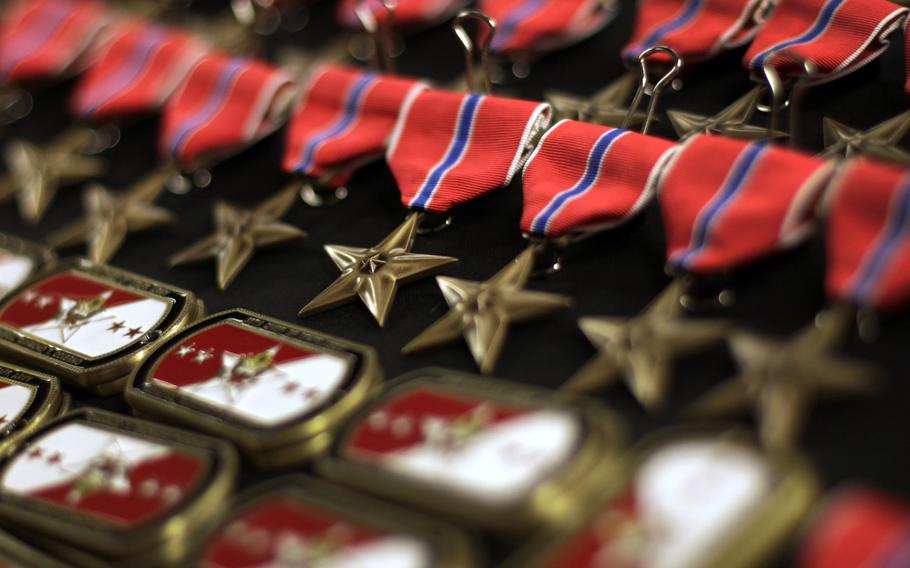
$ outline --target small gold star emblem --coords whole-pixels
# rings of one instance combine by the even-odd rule
[[[332,284],[301,309],[298,315],[304,317],[313,313],[348,303],[359,297],[381,327],[385,325],[399,285],[420,278],[458,260],[452,257],[412,253],[413,242],[417,232],[420,214],[414,213],[379,244],[370,248],[329,245],[324,246],[327,253],[342,273]]]
[[[226,289],[252,257],[257,248],[274,245],[305,237],[306,233],[296,227],[279,221],[293,205],[298,195],[296,187],[288,187],[251,210],[241,209],[223,201],[216,202],[214,209],[215,229],[214,233],[172,256],[169,261],[172,267],[188,263],[214,258],[216,262],[218,287]]]
[[[44,148],[24,140],[14,140],[7,145],[4,155],[9,171],[10,183],[0,184],[0,202],[17,192],[20,215],[33,224],[41,220],[55,197],[59,187],[72,184],[100,175],[105,169],[103,161],[96,157],[83,154],[94,134],[92,130],[87,128],[75,128],[65,132]]]
[[[589,98],[580,97],[575,95],[559,91],[550,91],[546,93],[545,98],[553,107],[558,118],[567,118],[575,120],[589,121],[598,124],[619,127],[629,112],[627,105],[633,92],[637,85],[637,77],[633,74],[627,73],[612,82]],[[633,115],[629,127],[639,125],[644,121],[646,113],[642,111],[636,111]]]
[[[106,263],[114,256],[130,233],[147,230],[171,223],[176,219],[172,212],[151,203],[160,195],[172,173],[168,170],[158,170],[138,182],[121,195],[116,195],[100,184],[90,185],[83,194],[84,217],[60,229],[48,238],[49,244],[55,248],[69,247],[84,242],[88,245],[89,258],[94,262],[100,264]]]
[[[608,387],[620,379],[624,380],[635,397],[650,411],[658,410],[663,405],[671,381],[674,361],[680,357],[721,341],[727,332],[729,325],[724,321],[681,320],[682,310],[681,299],[686,287],[684,281],[678,280],[670,284],[644,311],[634,318],[583,318],[578,322],[582,330],[592,343],[600,349],[599,353],[576,373],[562,388],[572,391],[587,393]]]
[[[463,336],[482,373],[492,373],[505,341],[510,323],[529,320],[571,305],[571,299],[561,295],[532,291],[523,289],[532,272],[535,261],[535,248],[526,250],[489,280],[481,283],[448,277],[437,277],[437,282],[450,309],[448,313],[417,336],[402,349],[402,354],[408,354],[424,349],[453,341]]]
[[[698,134],[711,134],[749,140],[758,140],[765,139],[769,131],[765,128],[748,124],[753,115],[763,90],[757,87],[738,99],[715,115],[709,116],[678,110],[668,110],[667,115],[680,140],[685,140]],[[785,132],[775,131],[770,136],[774,138],[782,138],[787,136]]]
[[[753,405],[759,421],[760,438],[770,449],[779,449],[791,446],[799,434],[806,414],[816,398],[870,393],[877,384],[877,373],[866,366],[833,356],[828,353],[842,336],[852,310],[836,309],[819,318],[819,325],[807,328],[788,341],[781,341],[758,336],[747,332],[735,332],[729,340],[731,350],[742,371],[735,377],[717,386],[692,407],[694,415],[717,417],[742,413]]]
[[[904,138],[910,128],[910,111],[905,111],[864,131],[857,130],[828,117],[824,118],[823,125],[824,141],[826,148],[819,156],[826,158],[847,157],[863,155],[904,165],[910,165],[910,154],[896,146]]]

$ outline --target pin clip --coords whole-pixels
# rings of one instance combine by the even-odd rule
[[[374,69],[390,74],[395,72],[392,31],[396,15],[397,3],[393,0],[360,0],[355,9],[355,14],[364,30],[368,35],[372,43],[372,49],[369,56],[370,66]],[[377,18],[375,6],[385,11],[385,18]]]
[[[672,84],[681,71],[683,62],[679,54],[671,48],[664,46],[654,46],[642,52],[638,58],[641,71],[641,82],[620,128],[628,129],[642,102],[642,97],[646,94],[650,96],[649,106],[641,130],[641,134],[647,134],[655,117],[659,95],[663,89]],[[672,66],[656,83],[651,84],[649,77],[648,59],[653,55],[662,53],[669,56],[672,60]]]
[[[467,90],[471,92],[478,92],[475,77],[474,61],[478,51],[483,71],[483,87],[486,94],[492,94],[491,70],[489,53],[493,38],[496,32],[496,21],[479,10],[467,10],[459,13],[452,23],[452,27],[465,52],[465,79]],[[472,38],[463,25],[470,20],[477,21],[477,42]]]

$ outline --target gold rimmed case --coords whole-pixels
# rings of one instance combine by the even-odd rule
[[[432,566],[436,568],[476,568],[483,565],[475,546],[461,530],[439,521],[304,475],[293,475],[271,480],[253,488],[236,498],[235,504],[211,534],[201,540],[199,549],[194,553],[192,565],[210,567],[237,566],[237,557],[245,558],[248,566],[286,565],[345,565],[374,551],[380,553],[389,567]]]
[[[0,454],[8,451],[13,447],[25,436],[47,421],[64,413],[68,408],[69,398],[61,390],[59,380],[55,377],[16,366],[0,362]]]
[[[57,260],[55,253],[50,249],[41,245],[4,233],[0,232],[0,300],[35,275],[51,267]]]
[[[83,260],[73,260],[61,264],[52,272],[42,274],[19,287],[0,304],[0,357],[51,373],[70,384],[97,394],[108,395],[121,391],[128,375],[160,342],[174,335],[200,316],[203,311],[202,303],[190,292],[131,273],[106,266],[95,265]]]
[[[540,524],[560,523],[576,515],[591,494],[617,479],[621,461],[622,426],[615,416],[593,401],[507,382],[439,369],[427,369],[410,373],[386,385],[379,396],[358,412],[340,431],[328,455],[315,463],[321,475],[368,492],[429,510],[473,526],[493,530],[504,536],[514,536]]]
[[[762,450],[752,434],[736,426],[696,424],[662,430],[648,436],[630,450],[629,467],[619,490],[611,486],[590,502],[582,515],[566,525],[542,531],[505,563],[504,568],[551,568],[566,566],[678,564],[698,568],[746,568],[760,565],[787,539],[809,509],[818,491],[818,481],[805,459],[793,454],[771,454]]]
[[[80,409],[41,427],[0,461],[0,524],[12,531],[21,531],[32,541],[62,557],[71,557],[77,564],[126,563],[135,566],[169,566],[181,563],[191,547],[191,538],[215,521],[231,492],[237,472],[237,456],[229,444],[219,440],[103,411]]]
[[[252,464],[262,468],[277,468],[297,463],[324,452],[331,440],[333,430],[373,394],[383,375],[375,351],[369,347],[333,337],[246,310],[236,309],[210,316],[159,346],[133,374],[125,392],[127,401],[138,414],[162,420],[169,420],[234,441]]]

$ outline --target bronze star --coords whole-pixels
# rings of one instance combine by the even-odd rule
[[[668,110],[667,115],[680,140],[685,140],[697,134],[713,134],[748,140],[758,140],[765,139],[768,135],[768,129],[748,124],[754,113],[762,93],[762,88],[756,87],[713,116],[708,116],[677,110]],[[787,136],[785,132],[775,131],[771,133],[771,138],[782,138]]]
[[[307,233],[295,227],[279,221],[295,202],[298,194],[296,187],[288,187],[251,210],[241,209],[223,201],[216,202],[214,209],[214,221],[216,227],[214,233],[172,256],[169,261],[171,267],[210,258],[216,259],[218,285],[222,290],[226,289],[252,257],[257,248],[274,245],[305,237]]]
[[[818,325],[811,326],[787,341],[776,340],[745,332],[735,332],[729,340],[731,350],[742,370],[736,377],[717,386],[692,408],[693,414],[707,416],[726,416],[743,412],[753,405],[759,421],[760,437],[766,446],[773,449],[786,448],[794,442],[801,428],[805,415],[816,398],[823,396],[841,396],[871,392],[877,384],[877,373],[865,366],[829,354],[849,323],[851,310],[841,310],[824,314]]]
[[[568,390],[587,393],[604,388],[622,379],[641,404],[650,411],[658,410],[663,404],[671,381],[674,361],[680,357],[721,341],[727,332],[729,325],[722,321],[683,320],[681,300],[686,287],[683,281],[677,280],[669,285],[644,311],[634,318],[582,318],[579,322],[580,327],[591,342],[600,349],[599,353],[579,370],[563,387]]]
[[[44,148],[24,140],[14,140],[7,145],[4,155],[10,174],[10,181],[0,184],[0,202],[18,192],[19,211],[23,218],[35,224],[43,217],[60,186],[72,184],[101,174],[105,168],[104,163],[99,158],[82,154],[93,136],[93,130],[86,128],[77,128],[66,131]]]
[[[487,374],[493,371],[505,341],[509,325],[514,322],[529,320],[571,305],[571,299],[561,295],[532,291],[523,289],[532,272],[535,262],[535,248],[529,248],[485,283],[446,277],[437,277],[437,282],[450,309],[448,313],[404,346],[401,353],[406,354],[453,341],[463,336],[482,373]]]
[[[828,117],[824,118],[823,124],[824,140],[826,148],[819,156],[827,158],[842,157],[849,157],[857,155],[864,155],[905,165],[910,165],[910,153],[901,149],[896,146],[904,137],[910,129],[910,111],[905,111],[864,131],[857,130]]]
[[[589,121],[597,124],[613,126],[620,126],[628,113],[627,105],[634,90],[637,86],[637,77],[633,74],[627,73],[612,82],[589,98],[585,98],[559,91],[549,91],[545,96],[546,100],[552,105],[558,117]],[[646,113],[642,111],[636,111],[632,118],[631,126],[639,125],[644,121]]]
[[[422,277],[444,266],[458,261],[453,257],[411,253],[421,214],[415,213],[410,216],[381,242],[374,247],[365,248],[336,245],[326,245],[324,249],[342,273],[333,283],[301,309],[298,315],[301,317],[353,301],[357,296],[361,299],[381,327],[385,325],[399,285]]]
[[[107,263],[121,247],[129,233],[143,231],[171,223],[176,219],[172,212],[152,204],[163,190],[173,172],[163,169],[154,172],[138,182],[122,195],[116,195],[100,184],[92,184],[83,193],[84,217],[62,228],[49,237],[48,242],[54,249],[71,246],[84,242],[88,245],[89,259],[98,264]]]

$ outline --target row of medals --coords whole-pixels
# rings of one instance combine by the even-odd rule
[[[761,449],[749,432],[721,425],[691,425],[653,434],[627,450],[623,421],[594,400],[450,371],[425,368],[386,383],[374,349],[239,308],[204,317],[202,303],[193,293],[112,267],[83,260],[60,261],[44,247],[0,233],[0,354],[0,425],[3,438],[0,462],[0,523],[16,537],[0,534],[0,559],[25,565],[129,565],[451,567],[483,566],[489,561],[475,539],[478,530],[511,547],[534,532],[507,562],[508,567],[609,566],[750,566],[778,547],[810,508],[819,487],[811,468],[789,448]],[[123,394],[137,419],[88,408],[72,410],[61,384],[101,395]],[[232,498],[241,460],[257,470],[275,473],[308,464],[320,479],[298,474],[278,476]],[[680,302],[677,291],[670,291],[662,301]],[[628,81],[612,88],[628,97]]]

